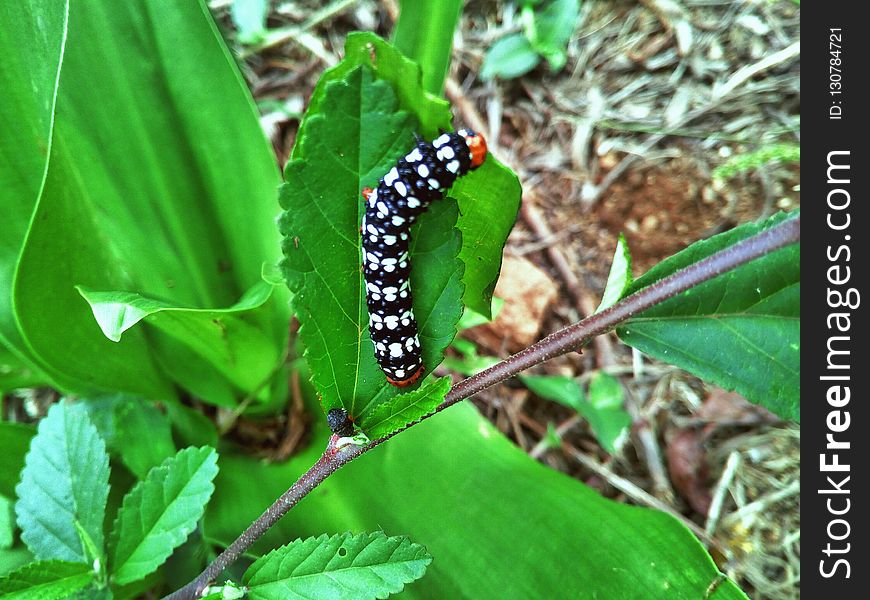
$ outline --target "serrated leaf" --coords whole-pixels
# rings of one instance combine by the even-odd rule
[[[154,469],[125,496],[114,524],[110,539],[110,569],[115,583],[121,585],[141,579],[159,567],[195,528],[214,489],[212,481],[217,473],[217,455],[211,447],[183,449]]]
[[[405,585],[421,577],[432,560],[424,547],[412,543],[405,537],[388,537],[382,532],[354,535],[349,533],[298,540],[273,551],[254,562],[245,574],[243,582],[248,588],[248,596],[253,600],[276,600],[290,597],[311,598],[329,598],[333,600],[353,600],[382,599],[401,591]]]
[[[541,57],[534,49],[526,36],[521,33],[515,33],[502,38],[493,44],[486,54],[480,75],[483,80],[487,80],[497,77],[508,79],[518,77],[530,71],[538,65]]]
[[[345,57],[340,63],[322,74],[311,96],[307,113],[311,115],[319,112],[329,83],[344,80],[350,72],[360,66],[364,65],[373,70],[377,78],[389,81],[393,84],[399,107],[403,111],[415,114],[419,123],[417,132],[427,138],[432,138],[438,135],[440,131],[449,129],[451,117],[450,106],[446,101],[424,90],[419,66],[404,56],[391,45],[373,33],[367,32],[350,32],[345,43]],[[294,159],[306,157],[305,148],[297,143],[294,147],[291,158]],[[370,130],[366,133],[372,134],[377,132]]]
[[[27,565],[5,576],[0,579],[0,595],[6,600],[52,600],[65,598],[86,587],[94,578],[93,573],[87,564],[58,561],[44,561]]]
[[[347,79],[328,83],[317,113],[309,113],[299,133],[300,154],[312,159],[291,161],[286,168],[287,183],[281,189],[281,203],[285,211],[280,221],[285,257],[283,267],[301,325],[300,334],[314,384],[326,407],[343,406],[365,430],[367,416],[376,406],[399,393],[386,380],[376,362],[367,327],[368,319],[360,260],[359,226],[364,210],[358,191],[365,185],[372,185],[413,142],[414,119],[398,109],[396,98],[388,82],[373,80],[370,69],[363,66],[349,72]],[[447,198],[435,203],[411,230],[411,283],[425,366],[431,370],[439,363],[461,314],[462,263],[456,259],[460,249],[459,234],[453,229],[457,216],[456,204]]]
[[[625,295],[626,291],[632,282],[631,265],[631,257],[627,242],[623,234],[620,234],[618,239],[616,248],[605,287],[600,304],[595,311],[597,313],[613,305]]]
[[[91,423],[84,406],[63,401],[52,406],[40,423],[27,455],[21,481],[16,488],[18,499],[16,506],[17,521],[22,531],[21,537],[36,557],[41,560],[55,559],[73,562],[87,562],[87,557],[76,528],[76,522],[88,534],[96,547],[103,550],[103,521],[108,493],[109,465],[104,443]]]
[[[370,439],[378,439],[390,434],[430,413],[441,403],[451,386],[451,377],[442,377],[431,381],[424,381],[420,388],[407,393],[395,396],[388,401],[377,406],[366,420],[366,424],[363,429]]]
[[[800,420],[800,245],[795,243],[723,274],[639,314],[617,329],[618,336],[626,343],[649,355],[674,365],[728,390],[734,390],[753,402],[761,404],[784,418]],[[786,219],[789,215],[779,214],[761,222],[747,224],[695,244],[657,265],[629,286],[629,294],[637,291],[682,268]]]

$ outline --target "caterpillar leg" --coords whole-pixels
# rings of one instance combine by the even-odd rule
[[[425,367],[421,364],[417,371],[407,378],[400,381],[395,380],[388,376],[386,377],[388,382],[392,385],[400,388],[409,386],[413,384],[418,381],[425,371]]]

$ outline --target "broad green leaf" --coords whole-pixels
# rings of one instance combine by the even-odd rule
[[[238,30],[238,41],[244,44],[255,43],[261,39],[265,32],[265,28],[268,5],[268,0],[232,0],[231,9],[231,15],[234,23]]]
[[[575,480],[535,462],[492,427],[470,403],[459,404],[423,422],[342,468],[284,517],[254,547],[254,552],[266,552],[292,538],[321,535],[325,531],[402,531],[436,557],[422,580],[404,590],[402,598],[466,598],[502,600],[537,598],[712,598],[716,600],[746,597],[720,573],[703,547],[679,521],[658,511],[615,503]],[[310,446],[284,464],[268,464],[239,454],[223,453],[214,496],[204,522],[206,537],[229,543],[319,457],[330,431],[321,424]],[[718,584],[715,593],[705,596],[712,584]]]
[[[4,495],[0,494],[0,550],[8,550],[13,546],[15,525],[15,520],[13,515],[14,511],[14,502]]]
[[[15,498],[15,487],[19,480],[21,471],[25,463],[25,458],[32,438],[36,432],[35,428],[23,424],[7,422],[0,422],[0,494],[10,498]]]
[[[420,65],[422,72],[424,89],[431,94],[440,95],[449,67],[454,34],[462,8],[462,0],[401,0],[399,17],[394,30],[393,43],[397,49]]]
[[[458,328],[460,331],[488,323],[497,317],[504,305],[504,300],[493,296],[491,306],[491,316],[487,316],[474,310],[469,308],[467,304],[462,316],[458,324]]]
[[[121,395],[116,395],[98,398],[82,399],[94,424],[105,442],[110,454],[118,456],[127,468],[139,479],[143,479],[151,468],[160,464],[167,458],[175,454],[176,450],[172,437],[169,419],[157,407],[143,399]]]
[[[426,92],[422,86],[420,67],[404,56],[394,47],[373,33],[367,32],[351,32],[346,39],[344,59],[337,65],[322,74],[310,99],[307,114],[311,115],[319,113],[327,88],[331,82],[344,80],[350,72],[363,64],[373,70],[377,78],[391,81],[400,110],[416,115],[418,121],[416,132],[427,138],[434,138],[443,130],[450,129],[451,114],[449,105],[445,100]],[[313,160],[318,157],[305,155],[305,145],[297,143],[292,152],[292,159],[308,158]],[[376,130],[366,130],[366,143],[370,135],[384,135]]]
[[[442,377],[430,382],[425,382],[420,388],[407,393],[395,396],[388,401],[377,406],[366,420],[364,430],[370,439],[379,439],[415,421],[432,412],[441,402],[449,391],[451,386],[451,377]]]
[[[122,290],[160,299],[177,308],[209,308],[229,306],[259,280],[263,263],[277,260],[274,190],[280,179],[271,150],[261,131],[251,98],[203,2],[164,3],[156,0],[111,5],[80,1],[70,6],[69,25],[57,95],[47,174],[37,204],[27,210],[30,225],[16,241],[19,257],[13,289],[14,324],[21,341],[14,348],[26,353],[63,388],[85,395],[117,390],[153,398],[172,399],[175,390],[155,363],[178,364],[177,354],[160,355],[161,346],[138,329],[130,330],[117,345],[102,336],[87,305],[73,288],[78,285],[97,290]],[[272,349],[283,349],[288,315],[285,291],[281,290],[251,315],[250,324],[263,330]],[[42,60],[34,46],[24,46],[30,61]],[[42,18],[37,6],[28,17]]]
[[[498,279],[502,261],[502,250],[513,227],[519,210],[522,190],[517,176],[489,154],[484,164],[473,172],[457,181],[451,191],[451,196],[458,200],[460,215],[457,226],[462,233],[462,248],[460,258],[466,266],[463,281],[465,288],[463,303],[477,312],[487,317],[491,316],[492,295]]]
[[[50,145],[57,85],[67,31],[68,2],[55,0],[35,0],[31,2],[0,2],[0,21],[3,25],[3,34],[0,38],[0,87],[3,91],[3,100],[0,104],[0,120],[3,124],[3,133],[0,137],[0,207],[3,211],[3,233],[0,237],[0,348],[4,357],[9,353],[9,359],[2,361],[12,370],[0,373],[4,391],[20,383],[46,383],[51,380],[37,365],[34,357],[22,338],[17,326],[12,307],[13,280],[23,241],[44,179]],[[18,374],[9,378],[8,387],[5,381],[7,374]]]
[[[631,422],[631,417],[623,408],[622,388],[618,380],[602,372],[597,372],[590,382],[588,399],[584,394],[578,382],[571,377],[559,376],[545,376],[525,375],[518,377],[534,393],[540,397],[558,402],[575,410],[587,420],[592,431],[599,443],[608,453],[615,454],[620,450],[626,440]]]
[[[281,349],[272,342],[271,335],[249,321],[249,312],[263,306],[268,300],[274,288],[261,280],[247,291],[238,302],[226,309],[197,309],[179,308],[169,303],[128,292],[100,292],[81,287],[76,288],[88,303],[105,336],[115,342],[119,341],[124,332],[143,320],[197,355],[245,393],[253,393],[261,389],[264,383],[271,375],[281,357]]]
[[[389,537],[381,532],[354,535],[349,533],[298,540],[274,550],[253,563],[246,572],[242,583],[248,587],[248,596],[254,600],[278,600],[291,597],[310,598],[329,598],[335,600],[354,600],[381,599],[401,591],[406,584],[422,577],[432,558],[422,546],[412,543],[405,537]]]
[[[800,246],[791,245],[721,275],[639,314],[617,329],[618,336],[626,343],[651,356],[674,365],[728,390],[735,390],[753,402],[761,404],[784,418],[800,420]],[[786,219],[788,215],[780,214],[760,223],[749,223],[709,239],[698,242],[657,265],[630,286],[628,293],[633,293],[682,268]]]
[[[620,234],[601,301],[595,312],[599,312],[611,306],[621,299],[632,282],[631,263],[631,257],[627,242],[623,234]]]
[[[38,560],[55,559],[76,562],[87,562],[87,557],[77,530],[77,525],[85,531],[98,549],[103,547],[103,522],[108,492],[109,465],[104,443],[91,422],[83,405],[62,401],[52,406],[40,423],[25,460],[25,467],[16,490],[17,496],[16,513],[22,539]]]
[[[217,455],[211,447],[184,449],[155,468],[126,495],[114,524],[110,539],[110,569],[115,583],[121,585],[141,579],[159,567],[195,528],[214,489],[212,481],[217,473]]]
[[[399,392],[387,383],[377,364],[367,328],[368,318],[360,259],[359,227],[364,209],[358,191],[365,185],[373,185],[401,153],[413,145],[414,118],[398,109],[396,98],[388,82],[373,79],[371,70],[364,66],[351,70],[346,79],[328,83],[317,113],[309,112],[300,130],[296,154],[306,157],[288,162],[280,199],[285,210],[280,222],[285,255],[284,270],[301,326],[300,335],[314,384],[326,407],[344,406],[365,430],[369,412]],[[441,360],[443,352],[455,333],[460,313],[462,263],[456,259],[460,248],[459,234],[452,229],[458,215],[455,203],[446,199],[436,202],[411,230],[411,282],[425,365],[430,372]]]
[[[508,79],[518,77],[530,71],[537,66],[540,61],[540,56],[534,49],[526,36],[521,33],[516,33],[505,36],[493,44],[486,54],[480,75],[483,80],[487,80],[497,77]]]
[[[89,566],[85,564],[59,561],[44,561],[27,565],[5,576],[0,579],[0,595],[6,600],[54,600],[68,597],[87,586],[94,579],[94,575]]]

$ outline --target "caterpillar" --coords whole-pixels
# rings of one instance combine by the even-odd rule
[[[379,182],[376,189],[366,188],[361,191],[366,205],[361,229],[363,266],[371,339],[375,348],[375,356],[389,383],[398,387],[410,386],[426,371],[422,361],[417,322],[414,317],[410,285],[409,236],[410,227],[434,200],[440,199],[458,178],[484,163],[487,150],[484,137],[466,128],[453,133],[444,133],[430,143],[419,139],[413,149],[393,166]]]

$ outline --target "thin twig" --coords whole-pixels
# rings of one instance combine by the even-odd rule
[[[348,445],[336,447],[337,436],[332,436],[323,454],[314,465],[256,520],[194,580],[168,596],[165,600],[191,600],[198,597],[211,581],[238,558],[261,536],[303,498],[329,476],[344,465],[396,435],[451,406],[483,390],[518,374],[535,365],[583,346],[596,336],[611,330],[634,315],[732,269],[780,248],[800,241],[800,215],[788,219],[767,230],[743,240],[646,287],[605,310],[550,335],[532,346],[485,370],[454,385],[441,404],[432,413],[382,438],[363,446]]]

